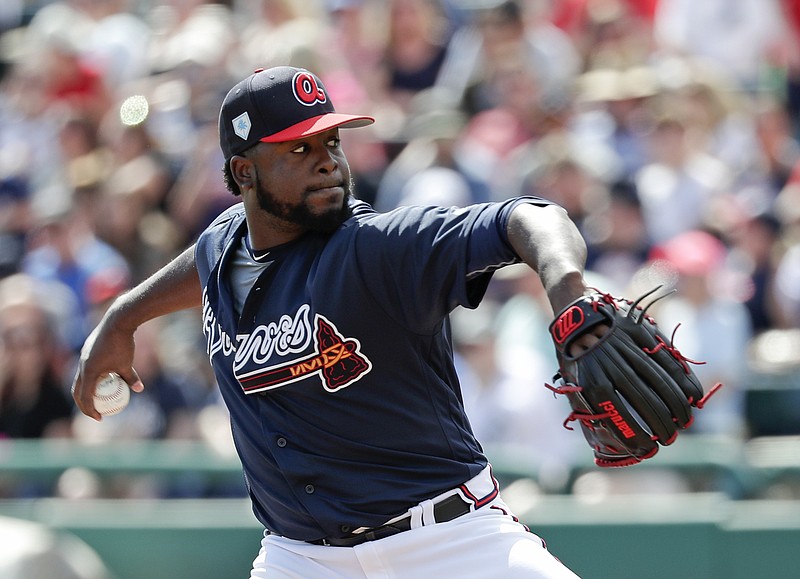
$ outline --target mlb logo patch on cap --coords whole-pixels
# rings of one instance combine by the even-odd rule
[[[252,125],[248,113],[244,112],[232,120],[233,130],[234,128],[234,133],[242,139],[247,140]]]

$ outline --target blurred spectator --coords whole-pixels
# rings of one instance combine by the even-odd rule
[[[101,195],[97,200],[97,215],[95,229],[99,241],[107,244],[124,259],[133,277],[143,279],[158,269],[158,265],[177,255],[176,246],[183,238],[163,212],[149,205],[147,197],[147,180],[153,178],[153,167],[142,158],[115,170],[104,187]]]
[[[687,136],[687,128],[680,119],[667,115],[658,121],[650,139],[650,160],[636,176],[636,185],[639,193],[646,225],[654,243],[663,243],[683,232],[708,226],[713,200],[727,190],[730,184],[730,170],[725,164],[696,148]]]
[[[579,146],[572,148],[568,133],[568,127],[571,102],[567,93],[552,99],[533,69],[524,62],[509,61],[494,71],[492,85],[497,91],[497,99],[491,106],[472,115],[467,124],[459,141],[459,149],[469,162],[470,172],[479,174],[486,185],[490,200],[502,200],[518,194],[543,194],[535,182],[543,167],[557,157],[570,156],[578,163]]]
[[[320,56],[324,61],[321,73],[331,72],[344,73],[353,78],[361,85],[372,103],[386,101],[386,80],[381,68],[381,60],[388,41],[385,32],[387,26],[385,22],[389,17],[387,13],[387,4],[372,2],[368,0],[324,0],[329,21],[328,32],[323,38],[324,49],[319,49]],[[336,103],[341,102],[337,96]],[[366,102],[362,106],[371,104]]]
[[[63,213],[44,217],[39,226],[33,233],[27,254],[23,262],[23,271],[41,283],[58,282],[70,289],[78,306],[79,317],[75,320],[68,339],[69,345],[77,350],[90,330],[87,317],[91,309],[96,281],[102,280],[105,292],[117,293],[128,287],[130,280],[129,266],[122,256],[107,244],[99,240],[86,219],[75,207]]]
[[[746,436],[744,409],[744,389],[747,385],[746,347],[752,336],[752,326],[747,308],[741,302],[734,299],[735,289],[723,285],[728,279],[724,275],[728,250],[719,239],[704,231],[692,230],[681,234],[654,248],[650,257],[675,273],[678,293],[658,304],[656,319],[668,334],[671,328],[676,328],[673,344],[683,355],[702,364],[693,366],[695,373],[707,390],[719,381],[725,385],[713,398],[714,404],[708,404],[697,416],[694,427],[696,431],[730,435],[739,438]]]
[[[761,99],[756,105],[754,116],[757,141],[755,159],[760,169],[767,195],[766,206],[768,207],[775,197],[788,182],[793,169],[800,161],[800,143],[793,132],[792,123],[783,104],[772,99]]]
[[[138,3],[133,0],[102,0],[104,1],[85,2],[81,5],[88,12],[92,22],[90,35],[85,39],[84,53],[87,60],[95,65],[101,72],[105,85],[113,91],[121,86],[150,74],[150,43],[152,31],[139,14],[135,12]]]
[[[792,327],[800,327],[800,244],[796,243],[787,250],[779,263],[776,275],[776,286],[777,300],[783,314]]]
[[[787,231],[783,251],[779,259],[775,279],[775,295],[778,307],[786,327],[800,327],[800,236],[800,216],[797,211],[800,201],[800,187],[793,185],[786,188],[781,194],[779,201],[788,203],[779,205],[787,207],[786,213],[793,217],[792,228]]]
[[[412,101],[410,117],[400,138],[406,139],[399,153],[386,168],[381,177],[374,206],[383,212],[404,204],[432,204],[434,198],[442,200],[448,205],[459,205],[488,200],[487,175],[470,151],[463,134],[466,118],[461,112],[450,109],[445,95],[435,90],[423,90]],[[437,188],[434,193],[430,187]]]
[[[63,385],[69,357],[59,339],[57,325],[44,304],[49,301],[52,307],[54,296],[46,291],[44,286],[21,274],[15,274],[0,281],[0,438],[33,438],[70,436],[70,421],[73,411],[73,405],[68,391]]]
[[[515,0],[506,0],[501,2],[478,2],[473,18],[474,27],[462,27],[452,41],[448,57],[453,59],[447,63],[440,85],[464,95],[464,109],[470,114],[495,107],[501,99],[510,97],[505,87],[496,85],[497,75],[506,73],[510,68],[519,70],[524,66],[524,74],[536,81],[539,93],[546,98],[557,97],[567,89],[580,68],[579,58],[570,38],[545,18],[532,18],[526,21],[525,4]]]
[[[586,267],[590,270],[604,276],[610,280],[620,293],[624,293],[638,270],[646,263],[651,247],[649,236],[644,220],[638,195],[634,184],[627,180],[611,184],[606,203],[588,216],[584,224],[584,233],[587,243],[588,253]]]
[[[570,131],[580,144],[585,156],[604,174],[607,181],[633,179],[637,173],[647,162],[648,140],[654,125],[653,101],[661,91],[656,71],[643,65],[624,69],[597,68],[583,73],[576,81],[576,109],[570,121]]]
[[[10,62],[9,69],[0,83],[0,169],[3,178],[17,179],[31,194],[65,178],[59,149],[60,111],[53,110],[47,97],[41,72],[28,56],[25,46],[25,35],[14,35],[13,43],[20,45],[12,49],[16,53]]]
[[[72,46],[82,63],[100,76],[104,85],[112,91],[122,83],[144,76],[150,72],[148,47],[151,30],[135,12],[136,4],[130,0],[109,0],[97,1],[60,0],[53,2],[44,3],[33,15],[27,28],[33,45],[39,45],[56,38]]]
[[[437,0],[390,0],[388,7],[388,29],[386,37],[386,44],[381,65],[386,76],[385,81],[390,100],[400,105],[401,109],[406,110],[411,99],[422,90],[432,87],[436,82],[445,57],[450,32],[448,23]]]
[[[148,21],[152,30],[150,38],[149,54],[151,72],[160,73],[195,64],[217,67],[224,66],[238,36],[234,31],[230,7],[222,3],[211,3],[204,0],[185,0],[177,2],[159,0],[150,8]],[[252,34],[252,30],[242,37],[263,39],[264,35]],[[257,18],[246,21],[252,23],[263,22]],[[250,68],[250,64],[243,61],[239,65]],[[244,74],[252,72],[248,69]]]
[[[800,161],[795,167],[789,182],[778,195],[775,204],[775,215],[780,219],[782,226],[781,242],[778,251],[778,263],[775,275],[775,297],[782,322],[782,327],[791,327],[800,328]]]
[[[669,107],[687,128],[687,139],[699,150],[724,163],[730,171],[732,187],[736,189],[753,186],[760,186],[764,180],[764,176],[754,120],[749,100],[737,93],[735,82],[716,67],[701,65],[693,61],[676,59],[655,68],[667,94],[660,104],[665,108]]]
[[[783,322],[776,302],[775,289],[775,278],[779,254],[781,226],[779,220],[767,213],[746,217],[734,227],[729,230],[728,239],[731,245],[730,264],[736,274],[743,276],[743,293],[740,297],[744,302],[750,315],[753,332],[757,333],[782,326]]]
[[[17,177],[8,176],[0,180],[0,278],[10,275],[18,271],[25,251],[25,239],[31,225],[29,194],[26,182]]]
[[[585,70],[604,69],[622,69],[643,65],[648,61],[653,51],[652,24],[656,6],[659,0],[554,0],[552,18],[555,24],[566,31],[573,40],[578,50]]]
[[[748,91],[755,91],[760,88],[769,67],[781,64],[775,60],[787,38],[787,29],[780,7],[779,0],[709,0],[699,3],[688,0],[659,0],[653,26],[659,50],[668,55],[675,54],[695,57],[706,60],[733,76],[740,87]]]
[[[31,37],[27,39],[27,48],[31,51],[30,56],[37,69],[44,87],[44,94],[49,106],[63,106],[77,112],[97,126],[110,105],[110,93],[105,83],[99,64],[86,58],[82,50],[83,34],[87,34],[90,30],[82,16],[74,16],[75,22],[64,28],[65,22],[51,22],[39,25],[38,19],[34,19],[29,30]],[[56,15],[62,18],[67,13]],[[48,12],[50,16],[57,16]]]
[[[533,356],[533,360],[543,366],[538,374],[550,382],[556,366],[555,350],[548,330],[548,326],[553,314],[539,277],[525,269],[523,265],[513,265],[496,272],[490,289],[499,293],[497,299],[500,304],[494,316],[495,339],[497,363],[502,367],[515,365],[515,360],[525,359],[529,355]]]
[[[785,66],[782,71],[780,67],[776,69],[779,76],[781,72],[785,72],[785,95],[787,110],[792,121],[795,138],[800,140],[800,3],[795,0],[780,0],[788,30],[785,54]]]
[[[489,200],[495,200],[507,197],[510,191],[516,184],[517,171],[503,165],[514,163],[526,151],[525,147],[532,139],[532,135],[528,133],[521,119],[515,116],[514,112],[501,106],[490,110],[483,111],[469,118],[463,132],[457,136],[457,152],[466,161],[465,166],[485,184],[486,192]]]
[[[67,108],[62,111],[63,118],[59,128],[58,142],[61,161],[66,171],[66,181],[72,188],[85,186],[96,185],[107,175],[108,151],[100,143],[97,127],[91,119],[76,110]]]
[[[167,214],[167,197],[173,182],[173,176],[165,158],[155,146],[144,122],[127,125],[121,123],[119,114],[113,114],[104,123],[101,134],[107,153],[105,175],[93,197],[91,212],[92,227],[99,239],[108,244],[124,258],[134,279],[144,279],[175,254],[185,241],[184,232]]]

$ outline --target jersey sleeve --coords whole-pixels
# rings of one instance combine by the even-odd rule
[[[360,228],[356,250],[360,273],[374,298],[401,323],[413,328],[434,330],[444,316],[458,306],[473,308],[478,306],[495,271],[504,266],[520,262],[507,238],[507,225],[511,212],[519,203],[531,203],[543,206],[552,203],[535,197],[520,197],[508,201],[473,205],[465,208],[421,207],[402,207],[364,222]]]
[[[195,260],[201,282],[205,287],[205,282],[221,256],[232,233],[241,226],[244,220],[244,213],[243,204],[239,203],[225,210],[202,232],[197,241],[195,251]]]

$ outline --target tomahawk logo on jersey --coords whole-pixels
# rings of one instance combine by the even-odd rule
[[[225,356],[234,356],[233,365],[234,374],[246,394],[253,394],[281,387],[315,375],[319,378],[326,392],[334,392],[355,383],[373,368],[368,358],[361,353],[361,344],[357,339],[345,338],[337,329],[334,323],[321,314],[315,314],[313,326],[310,321],[310,306],[304,303],[293,316],[283,315],[277,321],[259,325],[250,332],[236,335],[236,347],[218,323],[206,295],[204,295],[203,317],[209,357],[220,351]]]
[[[316,314],[313,334],[313,348],[311,353],[300,358],[289,359],[278,364],[244,373],[234,372],[246,394],[251,394],[280,387],[313,375],[318,375],[325,390],[332,393],[357,381],[371,370],[371,363],[360,351],[361,347],[358,340],[344,337],[337,331],[334,324],[321,315]],[[241,337],[244,354],[242,361],[251,363],[244,366],[252,366],[252,357],[247,355],[258,347],[260,337],[249,334]]]

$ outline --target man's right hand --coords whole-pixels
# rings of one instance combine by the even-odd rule
[[[72,396],[82,413],[98,421],[102,420],[101,415],[95,408],[93,399],[98,381],[106,373],[115,372],[122,377],[134,392],[140,392],[145,388],[133,366],[135,346],[133,331],[122,329],[115,326],[113,313],[109,312],[89,336],[83,345],[78,366],[72,387]]]

